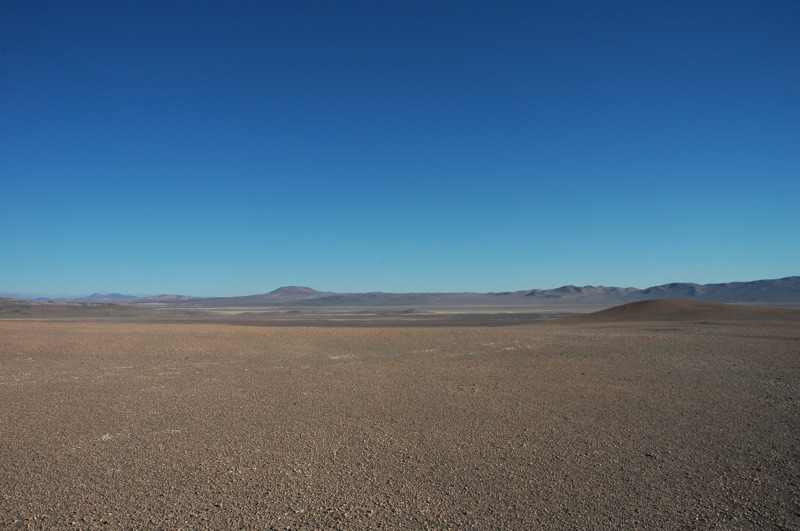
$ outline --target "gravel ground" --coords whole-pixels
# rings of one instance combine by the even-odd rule
[[[719,529],[800,529],[800,323],[640,323],[635,326],[607,325],[427,328],[291,328],[193,324],[0,322],[0,527],[12,529],[119,528],[186,529],[530,529],[534,528]]]

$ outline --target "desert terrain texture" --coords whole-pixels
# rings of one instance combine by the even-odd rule
[[[453,314],[430,325],[401,326],[384,316],[365,325],[338,318],[331,327],[319,316],[287,326],[275,321],[163,322],[136,314],[33,317],[7,314],[0,325],[0,529],[27,529],[777,529],[800,529],[800,310],[738,307],[693,301],[646,301],[563,320],[480,319]]]

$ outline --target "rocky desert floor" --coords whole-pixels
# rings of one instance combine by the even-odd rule
[[[206,324],[2,321],[0,327],[0,527],[8,529],[576,529],[800,529],[800,320],[791,320],[546,324],[503,327],[270,327]]]

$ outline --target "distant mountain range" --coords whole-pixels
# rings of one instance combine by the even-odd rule
[[[0,297],[37,302],[72,302],[113,304],[140,303],[162,303],[181,302],[194,299],[194,297],[181,295],[165,294],[153,296],[144,296],[128,295],[117,293],[95,293],[91,295],[80,297],[58,296],[50,296],[39,294],[30,294],[6,292],[0,292]]]
[[[173,303],[189,301],[195,298],[183,295],[167,294],[140,297],[127,295],[116,293],[105,294],[98,293],[74,300],[78,302],[97,303]]]
[[[580,286],[570,285],[552,289],[534,289],[510,292],[490,293],[390,293],[383,292],[351,293],[324,292],[301,286],[286,286],[264,294],[230,297],[200,298],[170,294],[143,297],[113,293],[99,293],[75,299],[37,297],[28,297],[10,293],[0,293],[4,297],[39,301],[66,300],[84,303],[147,304],[212,307],[307,306],[526,306],[534,307],[590,305],[608,306],[653,299],[684,299],[731,303],[800,306],[800,275],[777,279],[711,284],[673,283],[641,289],[629,287]]]

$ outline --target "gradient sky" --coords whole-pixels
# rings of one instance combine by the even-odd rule
[[[0,14],[0,291],[77,294],[107,291],[142,294],[245,295],[296,284],[332,291],[499,291],[589,284],[645,287],[675,281],[710,283],[800,275],[800,3],[796,1],[427,1],[145,2],[2,0]]]

